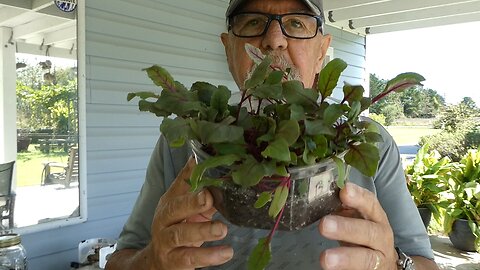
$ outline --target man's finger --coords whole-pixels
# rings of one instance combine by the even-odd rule
[[[324,270],[329,270],[333,269],[338,270],[371,270],[392,269],[394,266],[394,262],[387,261],[383,254],[378,251],[366,248],[358,247],[342,247],[338,248],[329,249],[323,252],[320,257],[320,264]]]
[[[215,208],[212,208],[203,213],[187,218],[187,222],[202,222],[211,221],[213,216],[217,211]]]
[[[354,209],[358,211],[363,218],[369,220],[379,223],[388,223],[387,217],[384,211],[375,195],[371,192],[359,186],[352,183],[347,183],[344,189],[340,191],[340,198],[343,204],[348,208]]]
[[[219,221],[215,221],[213,222],[189,223],[180,223],[176,225],[171,226],[167,228],[162,231],[161,236],[164,242],[164,247],[168,250],[180,247],[191,246],[201,242],[214,241],[223,239],[227,234],[227,226]]]
[[[175,197],[186,193],[189,191],[190,187],[187,182],[187,181],[191,176],[193,170],[196,165],[195,159],[191,156],[185,165],[179,173],[176,178],[172,183],[165,195],[169,197]]]
[[[184,247],[173,250],[171,252],[169,255],[169,259],[175,267],[175,269],[189,269],[212,266],[219,265],[223,264],[230,260],[233,256],[233,248],[226,246],[217,246],[213,247],[204,247],[196,248]]]
[[[378,250],[382,250],[384,248],[385,242],[390,242],[386,238],[390,236],[390,232],[385,231],[386,226],[367,220],[331,215],[330,215],[323,218],[320,222],[319,226],[320,234],[329,239],[345,242],[349,245],[353,244]]]
[[[185,220],[190,217],[203,213],[210,211],[213,207],[213,198],[208,190],[203,190],[197,193],[192,193],[188,192],[185,194],[179,195],[176,197],[162,197],[160,200],[156,215],[160,216],[159,223],[166,227],[179,223]]]

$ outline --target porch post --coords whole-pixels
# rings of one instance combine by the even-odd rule
[[[17,150],[16,137],[16,73],[15,45],[10,44],[9,41],[12,30],[6,27],[0,27],[0,44],[1,48],[0,53],[0,162],[2,163],[11,161],[16,159]]]

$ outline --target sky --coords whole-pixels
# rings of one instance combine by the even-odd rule
[[[459,102],[465,97],[470,97],[480,106],[480,60],[480,22],[453,25],[379,34],[367,35],[367,72],[372,73],[383,79],[389,79],[402,72],[417,72],[425,77],[424,87],[435,90],[444,97],[447,103],[454,104]]]

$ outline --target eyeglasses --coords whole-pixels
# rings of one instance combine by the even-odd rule
[[[272,21],[275,20],[279,22],[283,34],[288,37],[299,39],[309,39],[315,37],[319,29],[323,35],[323,23],[321,17],[315,15],[300,13],[277,14],[255,13],[238,13],[229,17],[229,30],[231,30],[235,36],[242,37],[258,37],[264,35],[268,29]]]

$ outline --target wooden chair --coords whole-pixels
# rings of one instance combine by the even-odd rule
[[[68,163],[48,162],[44,163],[44,167],[42,172],[41,185],[56,184],[62,184],[66,188],[68,188],[72,182],[78,182],[78,147],[71,147],[69,151]],[[56,167],[57,172],[52,171]]]
[[[15,198],[16,194],[12,191],[12,187],[13,171],[15,161],[14,161],[3,164],[0,164],[0,227],[4,230],[3,221],[4,219],[8,219],[8,229],[14,228],[14,212]]]

